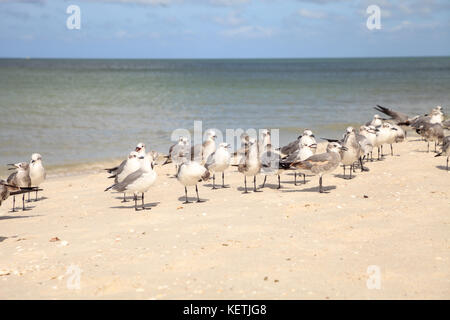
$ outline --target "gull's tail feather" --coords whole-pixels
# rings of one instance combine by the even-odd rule
[[[111,174],[116,171],[117,171],[118,167],[113,167],[115,168],[111,168],[103,169],[106,171]]]

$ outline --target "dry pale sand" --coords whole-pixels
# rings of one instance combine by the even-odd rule
[[[0,299],[124,299],[312,299],[383,299],[450,298],[450,174],[445,171],[445,157],[435,158],[433,153],[426,153],[426,143],[410,141],[395,146],[395,157],[387,156],[384,161],[369,163],[370,173],[358,173],[352,181],[341,179],[342,169],[324,178],[324,184],[330,192],[322,195],[317,192],[318,177],[307,177],[307,184],[294,187],[291,174],[282,175],[283,190],[276,190],[276,177],[269,177],[269,187],[260,193],[242,194],[243,177],[232,168],[225,177],[232,188],[212,191],[209,182],[199,187],[201,197],[207,199],[206,203],[182,205],[184,189],[172,176],[173,166],[157,167],[159,178],[156,185],[147,193],[147,205],[153,208],[144,212],[134,212],[133,203],[121,204],[119,194],[102,191],[110,182],[102,172],[51,178],[45,184],[44,200],[29,204],[31,211],[9,213],[12,199],[8,199],[0,209]],[[381,269],[381,289],[367,289],[368,269],[373,264]],[[80,289],[73,288],[74,273],[65,273],[71,264],[81,268]],[[61,241],[49,242],[52,237],[58,237]],[[195,190],[189,189],[190,197],[195,196]]]

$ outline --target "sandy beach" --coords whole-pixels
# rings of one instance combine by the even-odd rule
[[[306,185],[294,186],[292,173],[282,175],[282,190],[277,190],[276,176],[268,177],[268,186],[259,193],[242,194],[243,176],[233,167],[226,174],[226,183],[232,186],[228,189],[211,190],[212,180],[199,186],[200,198],[207,199],[205,203],[183,205],[184,189],[173,176],[174,166],[157,166],[158,181],[146,195],[146,204],[151,210],[134,212],[134,202],[121,203],[121,194],[102,191],[112,183],[101,170],[68,176],[50,176],[44,184],[43,200],[27,204],[31,211],[11,213],[12,197],[0,207],[0,299],[411,299],[450,299],[450,174],[445,169],[445,159],[426,152],[426,144],[411,136],[408,141],[394,146],[395,155],[367,164],[371,172],[357,172],[353,180],[342,180],[342,167],[324,178],[325,194],[318,194],[318,177],[308,176]],[[376,266],[381,272],[379,289],[367,287],[368,266]],[[73,269],[80,270],[79,287],[73,286]],[[188,194],[193,201],[195,190],[191,187]],[[258,184],[262,183],[263,177],[259,175]]]

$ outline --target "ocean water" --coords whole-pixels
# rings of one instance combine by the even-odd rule
[[[47,165],[73,165],[125,156],[140,141],[145,142],[152,149],[167,153],[172,131],[180,127],[193,131],[194,120],[203,120],[203,128],[217,128],[221,130],[236,128],[280,128],[280,143],[284,144],[295,138],[306,128],[312,129],[318,137],[340,137],[347,126],[362,123],[372,118],[375,104],[387,106],[412,114],[425,113],[437,105],[442,105],[447,113],[450,100],[450,57],[430,58],[319,59],[229,60],[69,60],[47,59],[0,59],[0,171],[4,172],[3,164],[27,160],[33,152],[41,152]]]

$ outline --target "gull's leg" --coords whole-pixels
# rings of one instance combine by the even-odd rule
[[[267,174],[264,178],[263,184],[262,184],[261,188],[264,188],[265,186],[266,181],[267,177]]]
[[[35,202],[38,201],[38,191],[36,190],[35,198]]]
[[[447,163],[446,161],[447,166],[446,167],[447,171],[449,171],[449,157],[447,157]]]
[[[244,193],[248,193],[247,188],[246,177],[244,174],[244,183],[245,189]]]
[[[190,203],[188,200],[187,192],[187,188],[185,185],[185,200],[184,204],[186,204]]]
[[[344,179],[346,179],[346,175],[345,170],[346,166],[344,164],[343,166],[343,171]]]
[[[295,171],[294,176],[294,185],[297,186],[297,174]]]
[[[27,202],[31,202],[30,197],[30,192],[28,192],[28,198]]]
[[[257,192],[261,192],[261,190],[257,190],[256,185],[256,174],[254,177],[254,190],[252,191]]]
[[[428,140],[427,148],[427,152],[429,152],[429,142]]]
[[[394,145],[390,144],[391,152],[391,156],[395,155],[393,153],[393,146]]]
[[[437,143],[435,140],[435,151],[433,152],[437,153]]]
[[[383,157],[384,156],[383,151],[383,145],[381,145],[381,157]]]
[[[229,188],[229,186],[225,186],[224,181],[224,172],[222,172],[222,188]]]
[[[350,164],[350,175],[349,179],[352,179],[353,163],[351,166]]]
[[[13,205],[12,212],[16,212],[15,207],[15,194],[13,197]]]
[[[27,210],[25,207],[25,195],[24,193],[22,198],[23,204],[23,211]]]
[[[127,202],[126,197],[126,193],[124,193],[123,196],[123,201],[121,202]]]
[[[215,187],[215,172],[213,175],[213,185],[212,189],[214,190],[218,188]]]
[[[144,193],[142,193],[142,210],[145,210],[144,201]]]
[[[306,174],[303,173],[302,176],[303,174],[303,179],[305,185],[306,183]]]
[[[197,202],[205,202],[202,200],[200,200],[198,190],[197,184],[196,186],[196,190],[197,198]]]
[[[351,167],[353,171],[353,173],[356,173],[356,170],[354,162]]]
[[[281,188],[280,175],[278,175],[278,189],[280,189]]]
[[[134,194],[135,207],[135,211],[138,211],[137,204],[137,194]]]
[[[322,176],[320,176],[319,181],[319,193],[323,193],[322,180]]]

